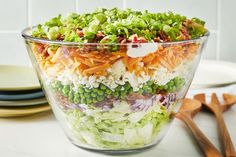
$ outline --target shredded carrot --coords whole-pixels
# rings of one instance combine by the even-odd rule
[[[89,58],[89,60],[102,63],[107,63],[107,61],[103,59],[95,58]]]
[[[56,50],[52,50],[48,45],[38,44],[32,44],[32,50],[34,51],[36,59],[39,61],[40,67],[45,69],[50,68],[56,68],[57,71],[62,71],[65,67],[69,68],[73,72],[79,73],[88,76],[92,75],[99,76],[105,76],[108,74],[107,69],[111,67],[113,64],[119,60],[122,60],[125,65],[126,69],[130,72],[134,72],[138,76],[144,72],[145,74],[152,75],[156,69],[160,67],[164,67],[171,71],[175,68],[185,60],[192,59],[196,54],[200,44],[191,44],[179,45],[172,45],[165,47],[159,45],[156,51],[147,55],[143,57],[139,57],[133,58],[128,56],[126,52],[126,48],[116,52],[110,53],[104,52],[100,52],[96,50],[88,53],[85,53],[78,48],[67,48],[68,54],[69,55],[65,55],[62,51],[62,46]]]
[[[144,59],[142,61],[146,64],[147,64],[152,61],[155,57],[155,54],[152,53],[148,55],[142,58]]]
[[[76,59],[81,63],[87,65],[89,67],[91,67],[92,63],[87,60],[83,58],[77,57]]]
[[[89,68],[83,71],[83,74],[87,75],[88,74],[93,74],[97,72],[101,71],[110,67],[110,65],[108,64],[104,64],[91,68]]]

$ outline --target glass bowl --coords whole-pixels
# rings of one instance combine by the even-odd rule
[[[195,39],[175,42],[155,43],[139,43],[113,44],[83,43],[56,41],[36,38],[31,37],[32,28],[26,28],[22,33],[32,63],[38,75],[40,81],[55,115],[71,142],[77,146],[86,149],[106,153],[118,153],[131,152],[152,147],[161,141],[168,129],[173,119],[172,112],[175,112],[181,104],[181,99],[185,97],[192,80],[200,59],[202,50],[208,38],[208,32],[205,36]]]

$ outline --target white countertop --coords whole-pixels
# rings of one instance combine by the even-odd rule
[[[31,116],[19,118],[10,118],[8,119],[0,118],[0,149],[1,157],[64,157],[109,157],[109,155],[99,154],[80,149],[70,143],[70,142],[65,135],[51,112],[47,112]],[[128,155],[122,155],[125,156],[154,157],[159,157],[157,156],[166,157],[200,157],[204,156],[194,140],[191,134],[182,122],[178,120],[174,120],[174,122],[164,139],[155,147],[141,153]],[[206,113],[200,113],[196,115],[195,120],[198,125],[214,144],[219,148],[219,142],[217,134],[217,126],[213,115]],[[224,113],[225,120],[231,136],[236,147],[236,105],[228,111]]]

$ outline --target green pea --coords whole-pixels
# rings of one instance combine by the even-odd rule
[[[90,93],[91,92],[89,88],[85,88],[85,92]]]
[[[164,86],[159,86],[159,89],[162,90],[164,89]]]
[[[106,94],[110,95],[111,93],[112,95],[112,90],[108,89],[106,89]]]
[[[175,84],[175,83],[172,79],[169,83],[168,81],[168,86],[174,86]]]
[[[124,86],[125,89],[127,90],[131,88],[131,85],[130,84],[126,82]]]
[[[101,96],[104,95],[104,91],[100,90],[99,89],[97,93],[99,93],[97,94]]]
[[[103,101],[105,97],[104,96],[100,96],[98,97],[97,98],[98,101]]]
[[[152,89],[152,92],[150,93],[155,94],[157,93],[157,90],[156,89]]]
[[[69,96],[74,96],[74,91],[72,90],[69,91]],[[75,94],[76,94],[76,93],[75,92]]]
[[[117,90],[117,92],[121,90],[121,86],[117,86],[115,89],[116,92]]]
[[[148,81],[147,84],[148,86],[152,86],[154,83],[154,81]]]
[[[143,88],[142,88],[144,91],[148,89],[150,87],[147,85],[143,85]]]
[[[97,93],[93,92],[91,94],[92,97],[97,97]]]
[[[120,91],[120,95],[127,95],[127,92],[126,91],[122,91],[121,93]]]
[[[80,94],[77,92],[75,92],[74,95],[74,97],[80,97]]]
[[[113,92],[112,94],[114,97],[118,97],[119,95],[120,94],[116,91],[117,92]]]
[[[80,96],[81,98],[85,98],[85,94],[81,94]]]
[[[78,104],[79,102],[80,104],[80,98],[78,97],[74,97],[74,103]]]
[[[98,89],[97,88],[93,88],[92,91],[94,92],[98,92]]]
[[[168,88],[168,86],[166,84],[164,87],[164,90],[167,90]]]
[[[87,103],[85,98],[81,98],[81,102],[82,104],[86,104]]]
[[[182,80],[177,83],[179,84],[176,84],[176,86],[179,90],[185,83],[185,82],[186,81]]]
[[[99,101],[95,98],[93,98],[93,103],[97,103]]]
[[[73,102],[74,94],[73,90],[70,90],[69,95],[69,101],[72,102]]]
[[[172,92],[176,91],[178,89],[175,87],[176,86],[172,87]]]
[[[64,96],[68,96],[69,94],[70,89],[70,85],[66,85],[64,86],[62,91]]]
[[[145,92],[148,93],[152,93],[152,87],[151,89],[150,87],[146,89]]]
[[[128,91],[129,94],[132,94],[133,92],[133,88],[131,87]]]
[[[167,91],[170,92],[172,92],[172,87],[168,87]]]
[[[77,101],[78,99],[79,101],[81,97],[79,93],[78,92],[74,94],[74,102],[76,98]]]
[[[105,90],[106,90],[107,87],[105,85],[101,84],[100,87],[100,89]]]
[[[182,78],[178,77],[177,77],[173,80],[177,83],[180,83],[182,80]]]
[[[80,94],[84,93],[83,87],[80,87],[79,86],[78,91]]]
[[[87,104],[91,104],[93,101],[93,99],[86,99],[87,103]]]
[[[91,97],[90,94],[86,93],[84,94],[85,98],[90,98]]]
[[[145,91],[143,92],[150,93],[152,92],[152,88],[147,85],[144,85],[142,89]]]
[[[158,89],[158,85],[156,84],[155,84],[151,87],[155,90]]]
[[[143,89],[139,89],[138,92],[139,94],[143,94],[144,90],[143,92]]]

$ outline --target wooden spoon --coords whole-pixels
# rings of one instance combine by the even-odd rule
[[[232,106],[236,104],[236,96],[229,94],[224,93],[223,95],[224,103],[224,104],[220,106],[222,110],[222,112],[226,111],[227,110],[232,107]]]
[[[223,113],[224,112],[226,111],[234,105],[236,104],[236,96],[229,94],[223,93],[224,104],[222,105],[220,105],[220,107]],[[211,106],[207,105],[205,95],[206,94],[202,93],[200,94],[194,95],[194,99],[198,100],[208,109],[209,109],[211,110],[209,111],[213,110],[209,108],[211,108]]]
[[[197,126],[193,120],[193,116],[201,110],[201,104],[199,101],[192,99],[185,99],[184,98],[183,103],[178,113],[175,114],[176,117],[184,122],[189,127],[198,143],[201,148],[207,157],[222,157],[221,153],[216,149],[216,148],[202,132]]]
[[[226,94],[223,95],[224,101],[224,105],[221,105],[215,93],[213,93],[211,97],[211,102],[212,103],[208,104],[206,102],[205,94],[199,94],[194,96],[194,98],[198,100],[209,110],[214,113],[214,114],[216,118],[219,130],[219,132],[221,139],[222,143],[221,141],[223,147],[225,156],[228,157],[236,157],[236,152],[233,143],[231,139],[227,128],[223,117],[222,112],[226,111],[228,109],[233,105],[236,103],[236,97],[232,95]]]

